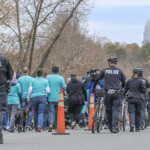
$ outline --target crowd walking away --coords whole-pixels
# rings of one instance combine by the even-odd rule
[[[115,134],[119,133],[123,125],[123,131],[138,132],[147,128],[150,124],[150,100],[149,96],[150,92],[150,85],[148,80],[144,77],[142,68],[134,68],[131,78],[127,80],[125,75],[121,69],[117,68],[118,58],[114,56],[112,56],[107,59],[108,67],[102,70],[98,69],[92,69],[87,72],[85,70],[85,76],[81,77],[82,81],[78,80],[77,76],[74,72],[69,75],[70,76],[65,84],[65,79],[59,75],[59,67],[57,66],[50,67],[51,74],[49,75],[40,68],[37,69],[36,73],[36,77],[32,77],[29,75],[29,71],[27,67],[23,67],[23,75],[15,74],[7,57],[1,54],[0,55],[0,107],[0,144],[4,143],[3,133],[8,132],[11,134],[15,132],[38,132],[55,132],[57,129],[57,118],[59,103],[59,92],[63,91],[64,104],[60,106],[64,106],[64,118],[66,130],[80,130],[84,129],[86,130],[90,129],[89,132],[93,133],[97,130],[98,133],[104,129],[108,132]]]

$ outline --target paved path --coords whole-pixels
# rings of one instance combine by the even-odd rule
[[[118,134],[113,134],[108,131],[109,130],[104,130],[99,134],[97,134],[97,133],[93,135],[90,131],[78,130],[79,131],[73,130],[67,130],[67,132],[70,132],[70,135],[52,135],[52,134],[45,131],[41,133],[31,132],[27,131],[26,133],[10,133],[4,132],[5,144],[1,145],[0,146],[0,150],[150,150],[150,128],[147,129],[138,133],[130,133],[129,131],[123,132],[122,131]]]

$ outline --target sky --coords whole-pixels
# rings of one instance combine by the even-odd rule
[[[95,33],[100,35],[98,36],[106,37],[113,42],[130,43],[136,43],[140,45],[142,45],[144,29],[146,23],[149,18],[150,20],[150,0],[91,0],[89,1],[93,2],[95,7],[91,9],[90,16],[89,14],[88,21],[88,26],[89,34],[93,34]]]

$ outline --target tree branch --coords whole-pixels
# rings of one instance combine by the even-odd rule
[[[39,27],[45,20],[46,22],[46,20],[48,17],[50,15],[55,11],[59,4],[64,2],[66,0],[60,0],[62,1],[58,2],[52,10],[52,11],[47,14],[44,18],[38,25]]]
[[[46,51],[43,57],[42,58],[41,62],[40,63],[36,69],[33,73],[33,77],[36,73],[37,68],[43,68],[44,65],[51,51],[52,51],[55,44],[59,38],[66,25],[70,20],[73,16],[74,13],[82,1],[85,1],[83,0],[78,0],[78,2],[74,8],[73,9],[69,16],[68,16],[62,25],[62,26],[54,39],[52,43]]]
[[[17,37],[19,37],[18,33],[8,24],[4,21],[2,20],[1,20],[3,24],[7,26],[9,28],[15,33]]]

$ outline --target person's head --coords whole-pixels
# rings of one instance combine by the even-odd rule
[[[52,69],[52,73],[57,74],[59,73],[59,68],[57,66],[53,66]]]
[[[76,79],[76,74],[72,74],[70,75],[71,79],[72,80]]]
[[[19,79],[20,78],[20,74],[16,74],[16,79]]]
[[[39,77],[43,76],[43,72],[42,68],[38,68],[37,73],[38,78]]]
[[[108,61],[108,65],[111,66],[115,66],[117,64],[118,60],[119,59],[115,56],[111,56],[106,60]]]
[[[27,67],[24,67],[23,70],[23,74],[28,74],[29,71]]]
[[[44,78],[48,77],[47,76],[47,72],[44,72],[43,75]]]
[[[139,71],[136,67],[133,71],[133,79],[138,79],[139,77]]]

